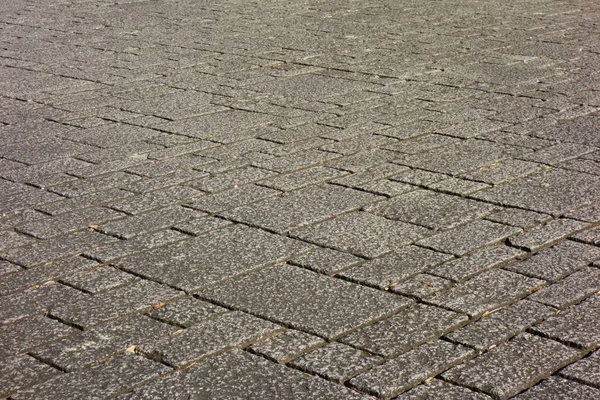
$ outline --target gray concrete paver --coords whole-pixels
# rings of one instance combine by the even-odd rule
[[[550,0],[501,2],[489,0],[308,2],[158,0],[50,2],[38,0],[0,1],[0,331],[0,398],[287,398],[496,398],[596,398],[597,394],[598,300],[600,256],[600,154],[599,5],[594,1],[560,2]]]

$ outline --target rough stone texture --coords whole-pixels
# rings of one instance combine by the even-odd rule
[[[288,330],[250,346],[249,349],[254,353],[259,354],[269,359],[278,363],[285,364],[318,347],[325,345],[326,343],[324,339],[296,330]]]
[[[105,398],[124,393],[133,388],[171,371],[171,369],[163,365],[134,354],[124,354],[108,361],[78,372],[63,375],[21,391],[12,397],[16,399],[62,399],[72,396],[82,398]]]
[[[581,352],[550,340],[524,333],[507,343],[499,346],[484,354],[462,365],[453,368],[442,374],[443,378],[457,384],[481,391],[497,399],[506,399],[533,385],[546,376],[575,360],[580,358]]]
[[[142,388],[127,396],[121,398],[125,400],[171,398],[210,398],[223,399],[230,398],[251,399],[255,398],[275,400],[283,398],[304,399],[308,400],[317,397],[338,400],[368,399],[369,398],[342,386],[336,385],[280,365],[270,362],[259,357],[239,350],[234,350],[223,355],[199,364]]]
[[[557,340],[585,349],[600,347],[600,333],[597,328],[597,322],[600,317],[600,296],[596,295],[583,302],[570,308],[558,315],[548,319],[532,328],[533,332]]]
[[[174,335],[165,337],[153,343],[144,343],[137,350],[148,357],[177,368],[185,367],[191,363],[224,351],[233,347],[244,347],[250,344],[262,340],[284,329],[277,325],[241,312],[223,314],[192,326]]]
[[[293,361],[290,365],[310,373],[316,374],[326,379],[341,383],[383,361],[382,357],[365,352],[337,342],[332,342]]]
[[[564,241],[554,246],[543,250],[524,261],[506,266],[506,269],[529,276],[550,281],[557,281],[574,272],[584,267],[593,261],[600,258],[600,250],[596,247],[583,244],[571,241]]]
[[[208,285],[252,270],[262,266],[285,260],[308,250],[309,245],[284,237],[274,235],[258,229],[237,225],[223,229],[221,234],[207,237],[200,237],[124,258],[117,263],[120,267],[135,274],[156,280],[187,291],[192,291]],[[163,273],[168,266],[169,274]]]
[[[421,238],[428,235],[428,230],[421,227],[397,221],[393,221],[365,212],[355,212],[346,214],[308,227],[292,230],[291,235],[305,241],[357,255],[363,257],[372,258],[380,256],[416,241]]]
[[[402,394],[395,399],[400,400],[420,400],[424,399],[437,400],[455,399],[476,400],[489,400],[492,398],[484,394],[472,391],[463,387],[458,386],[439,380],[430,380]]]
[[[483,220],[477,220],[461,226],[453,230],[446,231],[430,237],[420,240],[417,244],[439,251],[457,255],[463,255],[484,246],[499,242],[521,231],[521,228],[512,227]]]
[[[437,338],[467,323],[469,319],[464,315],[432,306],[417,304],[391,317],[359,330],[341,339],[345,343],[378,354],[389,357],[405,352],[421,344]]]
[[[550,377],[522,394],[515,397],[515,399],[522,400],[532,399],[539,400],[546,400],[561,398],[568,398],[586,400],[592,400],[600,397],[600,390],[592,387],[558,377]]]
[[[438,340],[428,343],[372,369],[356,377],[349,382],[352,386],[382,398],[388,399],[406,390],[427,379],[437,375],[441,372],[472,357],[475,351],[466,347]]]
[[[369,261],[364,264],[346,271],[341,272],[339,275],[358,283],[364,284],[382,289],[387,288],[405,280],[413,276],[428,270],[436,265],[452,258],[452,256],[415,246],[407,246],[397,251],[375,260]]]
[[[0,397],[117,398],[237,398],[262,399],[371,397],[343,381],[368,365],[356,346],[335,356],[344,372],[323,378],[336,364],[325,360],[309,374],[289,364],[317,344],[329,349],[358,333],[383,342],[386,354],[456,340],[481,349],[475,361],[511,344],[524,331],[589,352],[598,346],[596,300],[600,237],[600,73],[600,4],[596,1],[365,1],[226,1],[202,0],[68,1],[0,0],[0,319],[2,364],[16,369],[0,373]],[[161,342],[160,352],[187,365],[184,354],[175,350],[176,338],[242,311],[282,329],[242,350],[218,347],[204,356],[202,346],[189,344],[191,357],[199,363],[169,377],[146,372],[145,367],[101,374],[110,362]],[[416,385],[413,395],[434,398],[490,397],[426,372],[407,385],[399,374],[388,381],[401,387]],[[522,379],[511,358],[498,361],[497,383],[524,382],[515,395],[527,392],[536,381]],[[549,372],[590,388],[594,366],[587,357],[569,379],[553,368]],[[231,323],[210,340],[249,333]],[[421,310],[411,328],[402,324],[405,309]],[[16,383],[3,392],[4,376]],[[547,398],[560,385],[538,392]],[[42,386],[51,377],[57,384]]]
[[[460,312],[468,314],[472,317],[478,316],[484,313],[509,304],[526,296],[535,290],[544,286],[546,282],[532,278],[526,278],[518,274],[503,270],[495,270],[478,275],[472,279],[455,286],[428,300],[430,303],[454,310]]]
[[[458,343],[463,344],[481,351],[486,350],[502,341],[505,341],[522,332],[533,325],[546,319],[556,314],[555,308],[545,306],[531,301],[523,300],[508,307],[492,313],[473,323],[459,329],[447,335],[446,338]]]
[[[321,336],[332,339],[372,321],[382,318],[410,304],[411,300],[379,291],[284,264],[273,266],[202,291],[198,295],[232,308],[240,309],[283,324]],[[260,288],[272,288],[268,292]]]
[[[580,230],[583,230],[587,225],[586,223],[567,219],[556,219],[544,225],[541,225],[534,228],[509,239],[511,245],[528,250],[533,252],[537,251],[543,247],[550,245]]]
[[[491,205],[455,196],[424,190],[418,190],[397,196],[392,199],[366,208],[367,211],[392,219],[413,223],[433,229],[448,229],[489,213],[495,207]]]
[[[256,204],[237,208],[220,213],[227,218],[279,232],[285,232],[298,227],[336,216],[343,213],[358,209],[365,205],[381,199],[381,197],[347,188],[331,185],[312,187],[267,199]]]
[[[529,299],[561,309],[563,309],[579,302],[589,296],[600,291],[600,269],[596,268],[583,268],[562,280],[538,291],[530,296]]]
[[[600,389],[600,375],[596,373],[600,367],[600,351],[596,351],[589,356],[568,366],[560,371],[560,375],[566,378],[580,382]]]

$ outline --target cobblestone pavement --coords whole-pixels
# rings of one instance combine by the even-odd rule
[[[590,0],[332,0],[328,1],[154,0],[9,0],[0,4],[0,398],[21,399],[508,399],[600,399],[600,91],[600,3]]]

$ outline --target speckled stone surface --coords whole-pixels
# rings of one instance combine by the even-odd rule
[[[390,0],[379,1],[101,0],[70,1],[10,0],[0,5],[0,398],[121,399],[321,399],[386,398],[474,399],[596,397],[600,247],[600,25],[598,1]]]

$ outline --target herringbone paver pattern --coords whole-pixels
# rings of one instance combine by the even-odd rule
[[[332,0],[328,1],[154,0],[13,0],[0,2],[0,399],[393,399],[600,399],[600,229],[600,3],[589,0]]]

